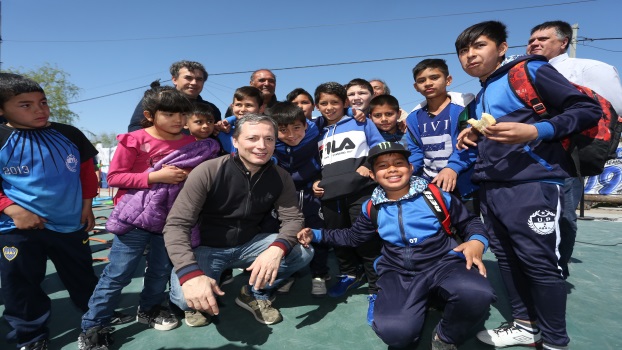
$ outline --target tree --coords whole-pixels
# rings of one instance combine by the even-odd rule
[[[28,71],[23,71],[16,69],[8,69],[7,72],[24,75],[34,80],[40,84],[44,90],[48,99],[48,104],[50,108],[50,120],[61,123],[68,124],[72,124],[79,119],[78,115],[69,109],[68,102],[76,98],[79,94],[80,88],[75,85],[68,80],[70,75],[56,66],[46,63],[41,67]]]
[[[88,132],[90,141],[93,145],[97,145],[97,143],[101,143],[104,148],[111,148],[117,145],[118,142],[116,138],[116,134],[112,132],[109,133],[103,132],[99,134],[95,134]]]

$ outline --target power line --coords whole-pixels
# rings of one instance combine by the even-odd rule
[[[200,34],[176,36],[148,37],[142,38],[114,39],[100,39],[78,40],[3,40],[7,42],[34,43],[91,43],[114,42],[142,41],[157,40],[168,40],[184,38],[192,38],[214,36],[221,36],[254,33],[304,29],[309,29],[346,26],[379,23],[401,21],[408,21],[425,19],[450,17],[479,14],[513,11],[570,5],[593,2],[598,0],[581,0],[575,1],[550,4],[500,9],[454,13],[439,15],[435,15],[411,17],[391,19],[350,22],[331,24],[326,24],[263,29],[257,29],[241,31],[213,33]]]

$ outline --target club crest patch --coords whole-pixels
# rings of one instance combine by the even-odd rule
[[[71,171],[72,172],[76,172],[78,168],[78,161],[76,157],[72,154],[69,154],[67,157],[65,162],[66,164],[67,169]]]
[[[534,213],[530,216],[528,220],[528,227],[538,234],[543,235],[547,235],[552,233],[555,229],[555,214],[548,210],[539,210]]]
[[[18,253],[18,249],[15,247],[3,247],[2,252],[4,257],[9,261],[11,261],[17,257]]]

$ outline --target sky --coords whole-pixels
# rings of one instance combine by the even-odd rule
[[[251,71],[261,68],[272,68],[277,77],[276,97],[281,100],[294,88],[301,87],[312,93],[317,85],[330,80],[345,84],[353,78],[384,79],[404,110],[410,110],[423,99],[413,88],[412,68],[421,60],[427,58],[444,58],[454,79],[450,90],[477,93],[480,83],[462,71],[454,49],[454,42],[459,33],[470,25],[487,20],[498,20],[507,24],[508,34],[509,54],[523,54],[532,26],[551,20],[562,20],[579,24],[578,38],[622,38],[620,26],[621,1],[614,0],[434,1],[361,0],[267,1],[213,1],[111,0],[104,2],[77,0],[5,0],[1,2],[1,32],[0,59],[2,69],[32,70],[49,63],[70,74],[69,81],[81,89],[79,96],[69,106],[79,117],[76,126],[93,134],[126,132],[130,117],[149,83],[160,78],[163,84],[170,84],[170,64],[183,59],[201,62],[210,74],[201,96],[219,107],[223,114],[231,102],[234,90],[249,83]],[[622,40],[581,41],[577,47],[577,57],[600,60],[622,69]]]

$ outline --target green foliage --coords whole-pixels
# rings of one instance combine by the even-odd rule
[[[79,119],[78,115],[69,109],[68,102],[76,98],[79,94],[80,88],[70,82],[68,79],[70,75],[61,69],[46,62],[43,66],[29,71],[25,71],[17,69],[8,69],[7,72],[24,75],[40,83],[46,94],[50,108],[50,120],[57,122],[71,125]]]
[[[116,146],[118,142],[116,138],[116,134],[112,132],[109,133],[103,132],[99,134],[95,134],[88,132],[87,132],[89,140],[93,145],[97,145],[97,143],[101,143],[104,148],[110,148]]]

